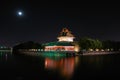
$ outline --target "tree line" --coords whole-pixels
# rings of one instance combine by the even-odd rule
[[[94,49],[92,50],[99,49],[105,49],[103,50],[107,49],[115,51],[119,51],[120,49],[120,42],[118,41],[111,41],[109,40],[103,41],[96,39],[89,38],[87,37],[83,37],[85,38],[80,38],[80,41],[79,39],[78,43],[81,48],[81,50],[86,49],[84,50]]]

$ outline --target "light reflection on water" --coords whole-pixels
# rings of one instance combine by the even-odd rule
[[[60,71],[58,72],[63,76],[68,78],[72,77],[73,73],[74,75],[74,70],[77,65],[79,61],[78,57],[70,57],[66,58],[63,58],[59,60],[55,60],[50,58],[45,58],[45,69],[54,70]]]
[[[1,52],[0,53],[0,57],[2,62],[2,59],[6,59],[4,60],[7,61],[8,55],[7,53]]]
[[[120,54],[114,55],[109,55],[89,56],[85,56],[67,57],[54,57],[44,56],[36,55],[38,56],[30,55],[17,55],[17,56],[7,52],[0,52],[0,74],[1,72],[2,76],[6,76],[6,77],[10,75],[16,78],[17,77],[22,77],[22,79],[26,79],[27,80],[29,78],[35,80],[35,79],[39,80],[42,78],[45,80],[49,79],[54,80],[78,80],[83,78],[83,79],[87,78],[89,79],[97,77],[101,77],[102,78],[104,77],[111,78],[119,74],[120,74]],[[13,74],[10,73],[12,72]]]

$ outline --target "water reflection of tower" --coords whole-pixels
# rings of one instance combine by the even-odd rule
[[[5,54],[5,59],[7,62],[8,56],[8,54]]]
[[[76,67],[79,62],[79,61],[78,57],[70,57],[68,58],[63,58],[59,60],[54,60],[49,58],[45,58],[45,68],[48,69],[52,70],[56,70],[63,76],[67,78],[73,77],[72,76],[74,72],[75,67]]]

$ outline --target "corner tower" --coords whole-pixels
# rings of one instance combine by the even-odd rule
[[[71,32],[71,30],[70,32],[67,28],[63,28],[58,37],[57,38],[59,42],[73,42],[75,37],[74,36]]]

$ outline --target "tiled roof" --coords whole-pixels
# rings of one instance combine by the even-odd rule
[[[72,32],[67,29],[68,28],[63,28],[59,35],[59,37],[64,36],[73,37],[75,36],[71,33]]]

